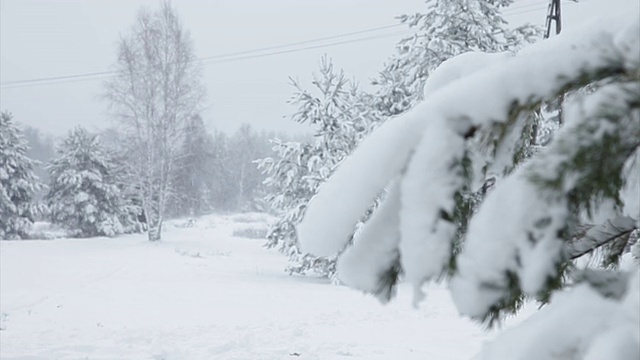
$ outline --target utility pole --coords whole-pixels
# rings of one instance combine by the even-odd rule
[[[562,29],[561,18],[561,0],[551,0],[548,9],[546,21],[546,29],[545,33],[544,38],[550,38],[551,26],[552,22],[555,22],[555,33],[556,35],[560,33]]]
[[[546,39],[550,37],[551,29],[552,22],[555,22],[555,34],[559,35],[562,29],[561,14],[561,0],[551,0],[548,9],[546,21],[546,29],[544,37]],[[561,126],[564,121],[563,111],[562,107],[564,102],[564,94],[562,94],[557,98],[558,104],[558,121]]]

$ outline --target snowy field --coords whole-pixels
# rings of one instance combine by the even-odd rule
[[[480,350],[482,341],[492,336],[475,323],[459,318],[445,288],[432,288],[420,310],[411,308],[411,289],[402,287],[397,300],[386,306],[380,305],[375,299],[345,287],[332,285],[318,279],[290,276],[284,273],[285,258],[273,250],[264,250],[262,240],[232,236],[239,229],[263,229],[269,219],[261,214],[214,216],[199,219],[192,227],[181,227],[185,221],[168,224],[162,243],[149,243],[144,234],[112,238],[5,241],[0,242],[1,305],[0,358],[9,360],[50,359],[367,359],[470,359]]]

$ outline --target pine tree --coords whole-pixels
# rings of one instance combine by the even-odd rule
[[[348,80],[342,71],[336,73],[330,60],[325,57],[321,60],[319,74],[314,75],[313,84],[318,95],[304,89],[293,80],[296,91],[290,102],[298,107],[298,111],[291,117],[294,121],[316,127],[315,140],[310,143],[273,141],[274,150],[277,154],[277,158],[267,158],[259,161],[259,166],[268,175],[265,184],[272,190],[266,199],[278,216],[278,220],[271,228],[268,234],[267,247],[279,247],[290,259],[288,272],[301,274],[312,272],[322,276],[331,277],[335,270],[335,258],[321,258],[299,252],[295,227],[301,220],[307,203],[315,194],[318,188],[328,177],[336,167],[355,147],[379,119],[376,113],[369,107],[367,95],[358,90],[357,84]]]
[[[422,90],[430,73],[443,62],[457,55],[469,52],[480,52],[495,53],[508,51],[513,52],[528,42],[532,42],[541,37],[542,30],[528,24],[510,30],[500,13],[501,9],[513,4],[513,0],[427,0],[427,12],[399,16],[399,20],[414,30],[414,34],[401,40],[396,46],[397,52],[388,62],[374,83],[380,86],[378,108],[387,115],[397,115],[412,107],[423,98]]]
[[[301,248],[321,257],[341,253],[337,266],[338,277],[350,286],[373,294],[386,303],[393,297],[400,277],[414,286],[415,302],[423,300],[423,285],[430,281],[447,279],[453,300],[462,314],[491,325],[520,308],[526,298],[548,303],[535,318],[497,339],[483,350],[482,359],[533,359],[563,356],[570,359],[636,358],[638,353],[637,321],[640,305],[638,264],[626,272],[616,266],[624,252],[638,253],[638,229],[640,225],[640,60],[638,37],[640,26],[637,16],[630,15],[628,21],[603,19],[603,23],[550,42],[534,45],[513,57],[496,58],[492,55],[460,56],[450,60],[432,74],[424,87],[430,94],[410,112],[377,128],[339,167],[309,204],[297,231]],[[523,157],[521,151],[533,135],[529,112],[545,101],[568,91],[575,95],[564,103],[565,123],[545,148]],[[494,183],[464,230],[455,219],[461,203],[458,198],[474,187],[474,177],[483,178],[487,168],[505,169],[505,178]],[[356,239],[351,241],[353,230],[384,188],[389,192]],[[594,268],[583,268],[575,261],[587,255],[601,260]],[[458,79],[449,72],[454,65],[466,76]],[[475,151],[483,145],[492,149],[479,156]]]
[[[0,239],[22,239],[28,237],[28,231],[36,216],[45,210],[42,206],[34,203],[33,199],[36,193],[44,188],[34,174],[35,161],[26,156],[28,149],[27,144],[20,130],[13,121],[12,114],[3,111],[0,115]]]
[[[331,277],[335,270],[335,266],[329,261],[309,255],[305,257],[298,249],[295,227],[302,219],[306,205],[315,193],[318,186],[318,181],[310,181],[313,177],[313,172],[318,170],[309,167],[311,157],[318,151],[313,144],[294,142],[283,142],[278,139],[273,139],[273,146],[276,156],[272,158],[266,158],[259,161],[259,166],[267,176],[265,183],[270,190],[265,199],[277,216],[277,221],[271,226],[267,235],[267,247],[276,247],[290,258],[287,270],[290,274],[294,273],[303,274],[310,269],[322,276]]]
[[[83,237],[100,236],[114,236],[129,231],[139,229],[136,216],[139,209],[131,200],[123,198],[123,190],[121,176],[117,171],[123,169],[117,165],[114,155],[109,154],[96,136],[79,127],[71,131],[57,149],[58,157],[50,162],[48,169],[51,181],[49,193],[45,197],[50,210],[51,221],[73,231],[75,235]]]

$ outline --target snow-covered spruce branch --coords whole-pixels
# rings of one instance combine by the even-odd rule
[[[567,123],[549,146],[503,181],[487,198],[471,221],[463,253],[456,258],[457,269],[451,285],[454,300],[462,312],[473,317],[491,322],[500,318],[501,312],[517,310],[523,294],[546,300],[561,284],[564,270],[569,264],[565,246],[570,239],[579,212],[594,213],[604,199],[621,203],[618,194],[623,184],[623,166],[640,145],[640,108],[636,100],[639,96],[636,85],[622,84],[610,84],[583,98],[586,105],[570,107],[567,112]],[[629,197],[627,204],[637,201]]]
[[[638,65],[638,19],[626,22],[617,21],[615,26],[588,28],[529,47],[514,57],[507,56],[491,65],[479,55],[461,64],[447,82],[445,77],[421,104],[405,114],[385,124],[367,138],[341,165],[312,201],[297,231],[302,249],[324,257],[342,251],[361,216],[383,189],[399,177],[399,220],[388,224],[388,231],[399,234],[399,240],[383,231],[360,238],[345,254],[363,261],[350,263],[348,274],[340,274],[348,285],[379,295],[386,301],[392,292],[379,285],[397,265],[393,259],[398,252],[404,278],[414,286],[417,300],[421,298],[421,287],[427,281],[454,272],[451,285],[454,301],[462,313],[477,319],[494,320],[504,311],[515,311],[522,294],[537,296],[558,286],[562,266],[567,260],[563,245],[568,240],[575,210],[587,210],[603,198],[618,200],[612,188],[621,186],[621,168],[638,146],[639,125],[637,84]],[[611,82],[587,99],[590,105],[568,113],[567,125],[548,148],[496,186],[471,221],[463,252],[454,258],[452,250],[457,228],[452,220],[456,205],[455,197],[471,184],[465,164],[471,160],[469,142],[478,133],[509,124],[520,112],[536,107],[540,101],[595,82]],[[445,62],[433,75],[456,69]],[[613,177],[612,187],[603,179],[603,174]],[[384,262],[371,253],[389,256]]]
[[[572,242],[567,245],[567,254],[569,258],[576,259],[594,251],[603,246],[624,236],[628,235],[632,232],[637,229],[637,221],[627,216],[621,216],[605,221],[605,222],[594,226],[589,229],[581,236],[577,238]]]

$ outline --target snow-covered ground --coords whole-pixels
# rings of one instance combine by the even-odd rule
[[[5,359],[266,359],[469,359],[480,350],[482,341],[493,336],[474,323],[458,317],[446,289],[437,287],[429,290],[427,299],[418,310],[411,307],[411,288],[401,287],[397,300],[384,307],[371,297],[345,287],[333,285],[318,279],[290,276],[284,273],[285,258],[273,250],[263,249],[263,240],[233,237],[234,230],[250,228],[263,229],[269,217],[259,214],[230,216],[211,216],[199,219],[189,228],[184,221],[168,224],[161,243],[149,243],[143,234],[113,238],[0,241],[0,346],[0,358]]]

